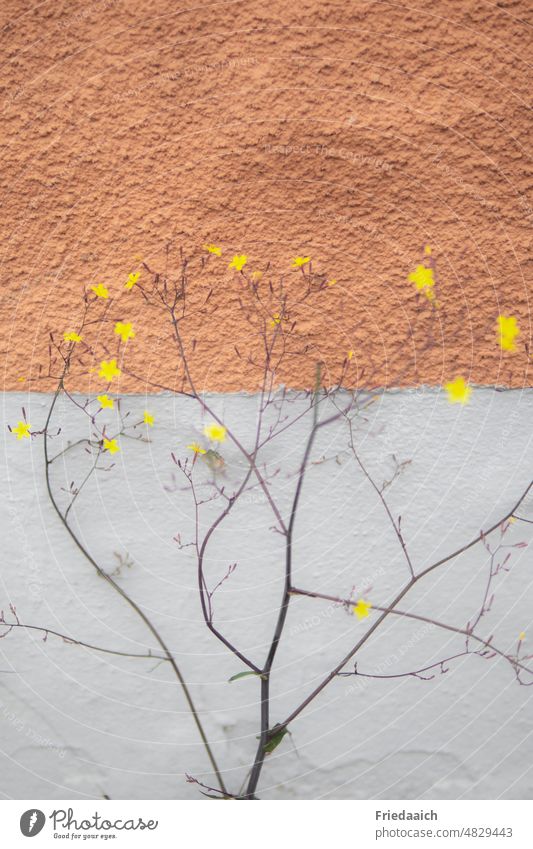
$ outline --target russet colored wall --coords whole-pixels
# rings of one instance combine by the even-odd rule
[[[389,379],[388,358],[408,341],[414,300],[406,278],[429,243],[439,268],[440,328],[436,345],[401,381],[440,383],[459,373],[476,383],[529,384],[528,363],[531,216],[529,138],[531,35],[529,3],[441,2],[430,3],[340,2],[235,2],[178,6],[172,2],[45,2],[33,7],[7,0],[3,12],[1,315],[4,389],[20,389],[22,376],[33,389],[50,389],[46,380],[31,381],[48,362],[48,332],[69,330],[80,314],[80,294],[87,285],[102,281],[118,291],[140,256],[161,269],[167,240],[195,251],[207,240],[223,246],[223,259],[211,263],[203,283],[215,286],[219,310],[188,333],[197,340],[195,372],[204,387],[221,391],[256,388],[256,379],[236,360],[233,344],[246,345],[246,329],[236,304],[242,280],[223,269],[235,251],[249,254],[249,268],[287,267],[295,254],[311,254],[317,267],[339,281],[305,317],[305,329],[332,376],[349,348],[355,350],[354,375],[380,362],[379,379]],[[174,386],[177,362],[160,319],[148,318],[141,298],[120,298],[116,317],[133,320],[137,334],[130,364],[141,380],[123,382],[122,389],[148,388],[142,377]],[[494,329],[498,313],[517,315],[521,329],[517,352],[501,355]],[[279,377],[292,386],[306,385],[310,372],[295,361]]]

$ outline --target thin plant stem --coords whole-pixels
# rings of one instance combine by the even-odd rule
[[[110,575],[99,565],[80,540],[61,511],[53,492],[51,483],[50,472],[51,461],[49,457],[48,444],[48,432],[55,407],[62,390],[65,377],[68,371],[68,362],[55,393],[49,409],[44,429],[44,451],[46,488],[49,499],[58,517],[69,535],[79,550],[102,578],[119,594],[141,619],[150,631],[162,649],[164,656],[169,662],[180,685],[210,762],[216,775],[221,790],[225,795],[227,791],[221,773],[205,732],[199,715],[188,687],[176,662],[166,643],[160,634],[158,630],[144,612],[122,587],[116,583]]]

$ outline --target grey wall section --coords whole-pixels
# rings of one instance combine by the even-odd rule
[[[259,793],[263,798],[530,798],[533,794],[533,689],[518,685],[507,662],[470,656],[449,664],[449,671],[426,681],[408,677],[383,680],[338,678],[293,725],[292,734],[267,761]],[[32,632],[14,631],[0,641],[0,791],[5,797],[24,798],[198,798],[197,788],[185,782],[185,772],[210,782],[208,764],[169,668],[156,662],[104,655]],[[243,666],[207,632],[201,618],[192,548],[180,549],[173,538],[192,539],[192,500],[169,455],[186,456],[186,445],[201,436],[202,418],[195,403],[171,398],[127,396],[122,407],[138,418],[146,406],[157,419],[148,444],[125,440],[113,470],[96,474],[72,510],[84,543],[109,571],[117,567],[116,555],[129,555],[134,565],[122,569],[118,581],[157,623],[175,653],[200,708],[230,788],[238,790],[257,742],[258,682],[253,678],[227,683]],[[356,436],[359,452],[379,483],[393,475],[394,459],[406,465],[387,493],[393,515],[399,515],[415,568],[421,568],[461,545],[506,512],[532,476],[533,391],[502,392],[479,388],[467,407],[450,406],[438,390],[390,392],[357,419]],[[42,438],[19,442],[4,427],[3,463],[1,608],[14,605],[23,623],[52,627],[76,638],[126,651],[141,652],[155,645],[145,627],[78,553],[54,514],[44,492]],[[333,595],[362,594],[385,605],[408,577],[405,561],[378,499],[348,453],[346,430],[337,424],[323,431],[315,448],[296,525],[295,583]],[[215,597],[216,622],[223,632],[259,663],[264,656],[282,591],[283,543],[260,491],[248,491],[215,535],[208,551],[207,574],[212,587],[234,561],[238,568]],[[294,598],[273,676],[272,721],[284,718],[363,633],[368,624],[327,602]],[[420,582],[402,608],[464,627],[481,604],[488,567],[488,554],[480,545]],[[387,674],[406,672],[464,649],[463,637],[424,624],[389,618],[359,655],[359,671]],[[513,548],[509,571],[497,576],[494,604],[479,630],[507,651],[515,646],[521,630],[527,634],[524,650],[533,646],[533,566],[529,548]],[[268,469],[282,468],[270,485],[286,517],[308,425],[305,419],[266,448]],[[248,445],[256,422],[257,398],[213,395],[211,402]],[[43,426],[50,397],[43,395],[3,395],[3,422],[15,425],[24,404],[34,431]],[[81,479],[89,459],[82,446],[54,465],[54,486]],[[63,426],[56,447],[88,433],[83,417],[59,410],[56,421]],[[236,450],[225,445],[227,491],[243,472]],[[532,525],[517,521],[508,531],[508,544],[531,540]],[[219,501],[205,505],[202,526],[221,508]],[[206,468],[198,465],[199,490],[208,495]],[[527,499],[520,514],[533,520],[533,498]],[[292,414],[303,401],[292,399]]]

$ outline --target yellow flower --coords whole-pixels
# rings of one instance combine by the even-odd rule
[[[97,396],[97,399],[102,409],[106,408],[113,409],[114,405],[114,399],[109,398],[107,394]]]
[[[198,443],[193,443],[189,445],[186,448],[194,452],[194,454],[205,454],[206,450],[201,447]]]
[[[102,361],[100,365],[100,370],[97,376],[104,378],[107,382],[111,382],[113,378],[121,375],[121,370],[116,363],[116,359],[113,359],[109,361]]]
[[[64,341],[77,343],[82,341],[82,337],[78,334],[74,332],[65,332],[63,335]]]
[[[281,317],[279,313],[275,313],[274,315],[273,313],[272,319],[270,322],[270,328],[274,328],[281,323]]]
[[[353,358],[354,352],[353,350],[349,350],[347,353],[347,359],[350,360]]]
[[[153,426],[155,421],[154,416],[147,411],[145,409],[144,414],[143,422],[149,426]]]
[[[512,351],[516,350],[515,339],[520,333],[516,318],[512,316],[499,315],[497,322],[497,330],[501,348],[504,350]]]
[[[114,331],[116,335],[121,336],[122,341],[125,342],[129,339],[135,336],[131,323],[124,323],[119,321],[115,325]]]
[[[126,289],[131,290],[133,287],[137,282],[140,276],[140,272],[135,272],[137,273],[130,273],[128,277],[128,279],[125,284],[124,283]]]
[[[435,284],[433,268],[429,268],[422,264],[418,264],[414,272],[409,273],[408,278],[409,282],[414,283],[418,291],[424,291],[431,290]]]
[[[519,641],[521,642],[525,640],[526,638],[526,634],[523,630],[519,635]]]
[[[353,612],[357,617],[359,621],[368,617],[372,606],[371,602],[367,601],[363,599],[359,599],[357,603],[353,608]]]
[[[216,423],[212,423],[205,426],[204,429],[204,434],[212,441],[221,442],[225,441],[226,437],[227,429],[223,425]]]
[[[105,299],[109,298],[109,292],[107,288],[102,284],[97,284],[99,285],[92,286],[91,289],[97,297]]]
[[[108,451],[110,454],[114,454],[120,451],[120,448],[116,439],[115,438],[110,440],[104,437],[103,442],[104,450]]]
[[[24,438],[30,438],[30,424],[22,421],[19,421],[16,427],[12,429],[12,433],[17,434],[17,440],[21,440]]]
[[[298,256],[293,258],[291,266],[293,268],[299,268],[310,262],[311,257],[307,256],[307,257]]]
[[[219,247],[213,244],[204,244],[203,246],[206,251],[219,257],[220,257],[222,253],[222,249]]]
[[[455,381],[449,382],[444,385],[444,387],[448,395],[448,401],[451,403],[459,403],[463,405],[467,403],[471,394],[472,390],[462,377],[458,377]]]
[[[337,284],[337,280],[335,279],[333,279],[327,282],[326,281],[326,286],[331,287]]]
[[[231,269],[233,268],[238,271],[241,271],[244,266],[246,265],[248,257],[244,255],[235,255],[230,263],[229,262],[228,268]]]
[[[255,282],[259,282],[262,278],[263,277],[263,273],[262,272],[257,270],[258,271],[253,271],[251,275],[251,279]]]
[[[430,255],[432,254],[432,250],[430,246],[428,245],[426,245],[424,249],[424,254],[426,255]]]

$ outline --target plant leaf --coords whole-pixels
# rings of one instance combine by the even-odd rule
[[[250,671],[246,671],[238,673],[232,676],[228,681],[228,683],[248,676],[255,676],[262,677],[261,674],[252,670],[248,670]]]
[[[288,728],[282,728],[274,734],[270,738],[264,746],[264,753],[269,754],[274,751],[277,747],[282,741],[284,737],[288,732]]]

